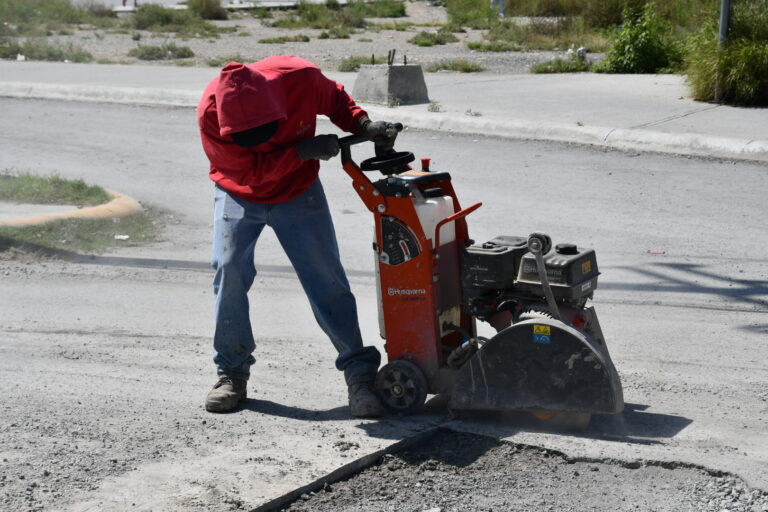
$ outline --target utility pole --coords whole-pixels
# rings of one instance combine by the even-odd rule
[[[731,0],[721,0],[720,25],[718,44],[718,53],[721,51],[722,47],[727,41],[730,24],[731,6]],[[714,100],[716,102],[720,102],[722,97],[721,84],[721,78],[718,64]]]

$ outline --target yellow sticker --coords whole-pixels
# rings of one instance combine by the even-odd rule
[[[534,330],[534,334],[538,334],[551,335],[551,330],[550,326],[546,325],[535,325],[533,326]]]
[[[591,260],[588,260],[582,263],[582,274],[586,274],[590,272],[591,272]]]

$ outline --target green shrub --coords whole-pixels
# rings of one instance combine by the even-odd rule
[[[342,27],[335,27],[323,32],[317,37],[320,39],[349,39],[352,32],[348,28]]]
[[[4,170],[0,175],[0,199],[37,204],[70,204],[84,206],[98,205],[109,201],[112,197],[101,187],[89,185],[81,179],[75,180],[64,179],[57,175],[45,176],[39,176],[26,173],[17,175],[10,174]]]
[[[301,34],[294,36],[283,36],[272,38],[261,39],[257,42],[267,44],[280,44],[292,42],[308,42],[311,40],[308,36]]]
[[[54,32],[65,29],[67,25],[88,24],[104,28],[110,27],[119,23],[111,9],[100,4],[95,3],[84,5],[73,5],[70,0],[0,0],[0,35],[42,36]]]
[[[19,53],[29,60],[62,62],[66,61],[79,63],[90,62],[93,60],[93,56],[81,47],[70,42],[63,44],[56,42],[51,42],[44,38],[31,38],[22,43],[17,42],[11,39],[0,41],[0,58],[7,59],[15,59]]]
[[[517,43],[505,41],[482,41],[480,42],[471,42],[467,43],[467,47],[472,50],[483,52],[498,52],[521,51],[523,47]]]
[[[589,62],[581,60],[577,58],[559,58],[559,57],[550,61],[537,64],[531,66],[530,71],[533,73],[562,73],[585,72],[590,70],[591,66]]]
[[[448,71],[456,71],[464,73],[479,72],[484,71],[485,68],[477,64],[471,63],[463,59],[456,59],[454,60],[444,61],[433,64],[427,67],[427,72],[435,72],[447,70]]]
[[[302,1],[298,5],[296,13],[275,21],[271,23],[271,26],[285,28],[302,28],[329,29],[335,27],[358,28],[364,28],[366,24],[364,17],[360,12],[355,11],[348,7],[342,7],[334,0],[329,0],[324,4],[314,4]]]
[[[250,60],[244,57],[240,53],[232,55],[222,56],[215,57],[206,61],[206,64],[211,67],[222,67],[231,62],[235,62],[244,63],[250,62]]]
[[[727,42],[719,51],[717,47],[718,35],[717,14],[712,12],[707,23],[688,41],[686,63],[687,80],[694,98],[707,101],[714,99],[719,82],[721,100],[727,104],[768,106],[768,0],[743,0],[734,5],[732,21]]]
[[[343,72],[353,72],[358,71],[361,65],[366,64],[384,64],[387,60],[383,57],[375,57],[375,58],[363,56],[350,56],[342,59],[338,71]]]
[[[374,0],[370,2],[364,2],[357,0],[352,0],[348,5],[349,9],[363,17],[389,18],[406,17],[406,11],[404,2],[395,0]]]
[[[188,47],[184,46],[178,46],[174,43],[166,43],[160,46],[150,45],[140,45],[128,52],[128,56],[137,58],[140,60],[161,60],[192,58],[194,55],[193,51]]]
[[[609,44],[608,39],[598,32],[587,30],[579,18],[558,18],[557,19],[535,20],[523,25],[513,20],[505,20],[494,23],[484,37],[493,44],[479,45],[477,49],[484,51],[506,51],[523,49],[534,50],[552,50],[583,46],[589,48],[593,51],[600,51],[608,48]]]
[[[498,14],[491,6],[489,0],[446,0],[446,8],[449,19],[452,24],[474,28],[478,29],[487,28],[491,25],[491,22],[498,19]]]
[[[201,18],[211,20],[224,20],[228,19],[228,11],[221,6],[220,0],[187,0],[187,6],[189,10]]]
[[[671,30],[667,24],[659,18],[655,12],[653,2],[644,6],[640,14],[636,15],[629,9],[625,11],[624,25],[616,31],[614,43],[607,55],[606,59],[597,66],[597,71],[609,73],[654,73],[680,66],[682,62],[682,50],[681,45],[670,37]]]
[[[448,44],[446,43],[458,42],[458,38],[449,32],[441,30],[435,33],[422,31],[415,35],[415,36],[408,40],[409,43],[423,47]]]
[[[21,53],[21,46],[14,38],[4,37],[0,39],[0,59],[16,59],[17,55]]]
[[[221,32],[238,30],[234,27],[228,27],[218,28],[189,10],[179,10],[167,8],[156,4],[140,4],[132,19],[132,28],[138,30],[146,30],[158,32],[174,32],[182,35],[195,36],[216,36]]]

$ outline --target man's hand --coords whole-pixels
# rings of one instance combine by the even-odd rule
[[[313,138],[300,140],[295,145],[296,152],[301,160],[305,160],[317,159],[326,161],[338,154],[340,149],[337,135],[318,135]]]
[[[382,121],[378,121],[374,122],[367,118],[363,118],[360,123],[360,134],[375,143],[376,151],[377,155],[390,152],[393,150],[394,143],[398,133],[397,129],[393,123]]]

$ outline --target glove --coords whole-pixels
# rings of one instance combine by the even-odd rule
[[[371,140],[375,143],[376,152],[377,156],[381,153],[388,153],[392,151],[397,134],[397,129],[393,123],[382,121],[373,122],[369,118],[365,117],[361,121],[359,126],[361,135]]]
[[[301,140],[295,143],[295,149],[300,159],[306,161],[306,160],[317,159],[326,161],[338,154],[340,149],[337,135],[319,135],[312,138]]]

